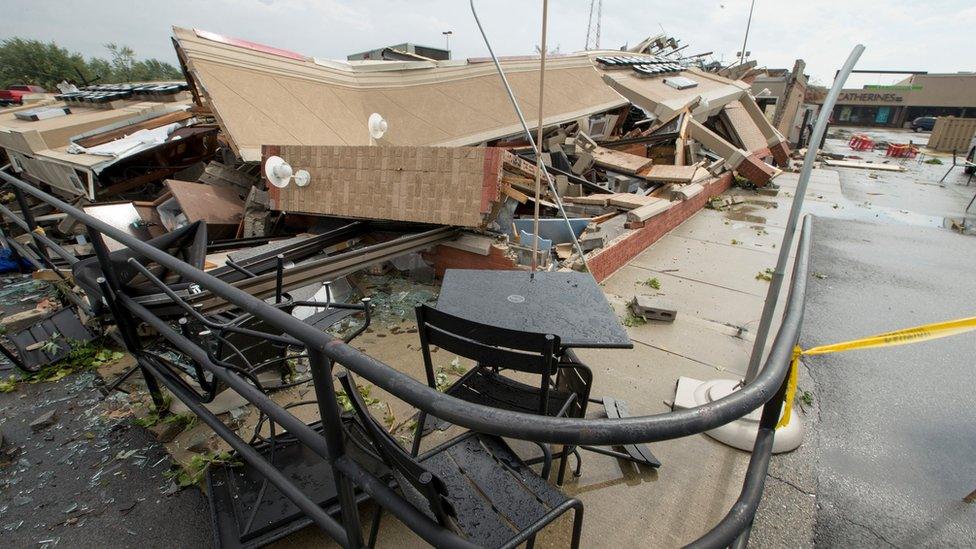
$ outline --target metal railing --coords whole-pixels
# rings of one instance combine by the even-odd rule
[[[764,368],[753,382],[725,398],[693,408],[653,415],[615,419],[557,418],[507,411],[467,402],[440,392],[271,305],[105,223],[22,180],[0,171],[0,178],[12,187],[19,200],[24,219],[13,221],[24,229],[35,228],[24,192],[56,208],[85,225],[106,278],[98,280],[106,304],[114,316],[128,351],[136,357],[152,396],[160,399],[159,381],[311,519],[321,529],[343,546],[357,547],[363,544],[353,486],[358,487],[429,543],[439,547],[470,547],[470,543],[432,520],[345,454],[340,412],[333,383],[332,368],[337,363],[421,411],[466,428],[503,437],[555,444],[611,446],[668,440],[705,432],[743,417],[762,406],[761,424],[739,498],[719,524],[689,546],[706,548],[745,545],[761,496],[783,401],[792,350],[797,341],[803,314],[810,242],[810,218],[804,219],[784,316]],[[204,350],[123,291],[111,267],[103,236],[117,241],[143,257],[200,286],[306,346],[324,432],[319,433],[281,407],[239,373],[214,363]],[[142,346],[135,332],[136,318],[153,328],[176,349],[185,354],[222,383],[230,387],[331,465],[339,495],[341,521],[331,517],[269,462],[203,406],[198,396]],[[41,254],[51,241],[31,229]],[[2,207],[1,215],[16,218],[13,211]]]

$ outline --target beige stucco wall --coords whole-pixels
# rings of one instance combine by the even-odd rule
[[[839,97],[837,103],[844,105],[928,106],[939,107],[976,107],[976,74],[954,75],[914,75],[907,85],[920,86],[920,89],[844,89]]]

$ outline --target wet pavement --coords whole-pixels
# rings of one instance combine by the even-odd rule
[[[972,405],[973,359],[976,354],[976,338],[971,333],[912,345],[810,357],[803,360],[816,383],[820,412],[818,447],[813,456],[817,479],[814,543],[827,547],[971,547],[976,539],[976,506],[961,500],[976,487],[976,410]],[[976,240],[947,230],[824,219],[815,220],[811,268],[808,296],[801,345],[806,348],[927,323],[972,316],[972,274],[976,269]]]
[[[754,547],[896,547],[971,546],[976,538],[976,507],[961,501],[976,485],[976,465],[972,458],[976,445],[971,398],[974,337],[967,335],[903,347],[810,357],[800,373],[800,391],[810,391],[811,402],[802,405],[807,420],[804,444],[794,452],[773,457],[751,539]],[[877,141],[924,144],[928,135],[899,130],[839,129],[826,141],[826,151],[859,156],[865,161],[894,163],[905,167],[904,173],[842,167],[814,171],[804,211],[817,215],[806,316],[800,342],[803,347],[848,340],[885,331],[973,315],[970,292],[975,242],[971,235],[974,217],[964,209],[976,191],[959,167],[941,181],[951,163],[951,156],[926,154],[914,160],[886,159],[883,151],[855,152],[846,147],[850,133],[868,133]],[[840,187],[833,193],[818,180],[818,174],[834,174]]]
[[[172,482],[164,474],[171,466],[170,456],[148,430],[132,425],[126,395],[119,393],[107,401],[102,401],[94,372],[75,373],[56,382],[18,383],[16,391],[0,393],[0,431],[4,436],[0,452],[0,538],[4,547],[196,547],[211,546],[209,509],[204,495],[197,489],[174,491]],[[50,425],[32,430],[31,422],[52,410],[55,414]]]

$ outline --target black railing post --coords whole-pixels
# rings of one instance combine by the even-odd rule
[[[338,493],[343,524],[346,531],[349,548],[358,548],[363,546],[358,508],[355,497],[353,484],[339,469],[336,465],[337,460],[345,454],[343,429],[341,415],[333,382],[332,368],[334,363],[318,350],[309,348],[308,353],[313,383],[329,455],[329,459]]]
[[[141,344],[135,329],[135,320],[118,302],[112,289],[104,277],[96,279],[104,299],[115,319],[127,351],[137,359],[141,352]],[[157,379],[140,363],[139,367],[156,408],[161,414],[166,413],[164,407],[165,403]],[[118,386],[113,383],[113,388]]]
[[[104,300],[114,318],[127,350],[134,357],[138,357],[141,350],[141,344],[136,329],[136,323],[132,315],[119,304],[116,297],[122,291],[117,275],[112,265],[110,254],[105,244],[101,233],[88,226],[88,232],[102,272],[104,276],[97,279]],[[157,380],[146,368],[140,365],[140,369],[154,404],[161,413],[165,413],[164,406],[164,400]]]
[[[36,231],[38,227],[22,190],[13,185],[13,190],[21,211],[23,217],[29,229],[29,233],[39,250],[42,260],[47,259],[47,250],[43,243],[36,237]]]

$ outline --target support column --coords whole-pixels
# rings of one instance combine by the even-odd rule
[[[777,165],[782,168],[788,167],[790,150],[785,138],[771,125],[758,105],[748,92],[744,91],[740,98],[740,102],[752,120],[759,129],[766,140],[767,145],[774,158]],[[777,105],[777,111],[785,107],[789,97],[783,97],[782,103]]]
[[[777,173],[775,169],[745,150],[736,147],[696,120],[688,118],[688,135],[724,158],[729,168],[737,172],[757,186],[762,186],[769,182]]]

